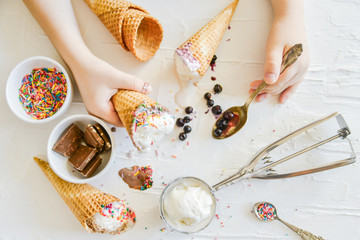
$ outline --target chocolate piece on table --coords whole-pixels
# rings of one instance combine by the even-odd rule
[[[129,187],[134,189],[141,190],[145,190],[152,187],[153,182],[152,177],[153,170],[152,170],[151,166],[145,167],[134,166],[130,168],[125,168],[121,169],[118,173],[120,177],[124,180],[124,182],[128,184]]]
[[[97,123],[94,125],[93,126],[104,141],[104,143],[103,152],[104,152],[110,149],[111,147],[111,142],[109,137],[107,133],[104,129],[100,124]]]
[[[104,141],[101,137],[97,132],[94,127],[89,124],[88,125],[86,129],[85,128],[84,139],[85,143],[89,146],[96,148],[100,153],[102,150],[104,145]]]
[[[94,157],[97,152],[97,149],[95,148],[90,147],[82,145],[80,145],[72,157],[69,158],[69,162],[73,165],[74,168],[80,171],[82,171]]]
[[[100,165],[102,162],[102,158],[99,156],[97,156],[92,160],[88,164],[80,173],[86,177],[91,177],[92,175]]]
[[[62,134],[53,147],[52,150],[57,152],[65,156],[66,157],[70,157],[73,155],[80,145],[83,137],[83,133],[76,124],[73,123],[73,124],[68,127]]]

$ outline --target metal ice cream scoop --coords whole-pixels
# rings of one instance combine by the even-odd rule
[[[254,205],[254,206],[253,210],[255,215],[261,220],[268,222],[275,220],[278,220],[295,232],[303,239],[308,240],[324,240],[323,238],[319,236],[315,236],[315,235],[309,232],[299,228],[291,224],[284,221],[278,217],[276,208],[273,204],[266,202],[259,202]]]
[[[251,103],[255,98],[264,88],[269,85],[264,81],[249,97],[243,106],[235,106],[230,108],[223,113],[218,119],[214,125],[212,132],[212,136],[216,139],[224,139],[229,137],[233,135],[239,131],[245,124],[247,120],[248,109]],[[302,53],[303,49],[302,48],[302,43],[295,45],[286,52],[283,57],[280,74],[285,71],[285,69],[294,63]],[[216,132],[218,127],[218,122],[224,119],[224,113],[229,111],[233,113],[234,116],[229,120],[229,124],[227,128],[222,133]]]

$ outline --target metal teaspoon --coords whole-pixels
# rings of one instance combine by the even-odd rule
[[[274,205],[270,203],[266,202],[259,202],[254,205],[254,206],[253,210],[255,215],[261,220],[268,222],[275,220],[278,220],[295,232],[303,239],[308,240],[324,240],[323,238],[319,236],[315,236],[315,235],[309,232],[296,227],[295,226],[284,221],[278,217],[276,209]]]

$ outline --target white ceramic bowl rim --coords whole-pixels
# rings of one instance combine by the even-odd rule
[[[50,166],[57,176],[58,176],[64,180],[73,183],[79,183],[77,184],[87,183],[95,180],[99,178],[111,167],[113,159],[114,159],[115,155],[114,151],[115,147],[115,141],[110,129],[105,122],[98,118],[90,115],[84,114],[77,114],[68,117],[59,122],[51,132],[47,146],[47,150],[48,160]],[[54,138],[55,133],[63,132],[66,128],[62,129],[67,121],[73,123],[77,121],[82,118],[86,118],[95,122],[99,123],[105,130],[110,138],[112,146],[110,150],[110,156],[108,161],[105,167],[100,172],[93,176],[88,178],[79,178],[75,176],[70,178],[66,176],[60,171],[58,169],[53,162],[51,158],[51,154],[57,153],[52,150],[53,144],[52,138]],[[68,164],[66,161],[64,164]]]
[[[34,123],[39,124],[46,123],[53,120],[57,118],[67,111],[71,103],[73,94],[72,89],[71,81],[69,76],[65,68],[61,64],[54,60],[47,57],[41,56],[35,56],[26,59],[17,64],[11,71],[7,80],[6,87],[6,100],[12,112],[18,117],[24,121],[30,123]],[[19,95],[18,90],[21,85],[22,78],[27,74],[29,74],[34,67],[29,68],[28,72],[23,74],[23,76],[19,77],[20,73],[19,74],[20,69],[26,68],[26,65],[32,66],[36,65],[36,62],[40,62],[47,63],[56,67],[58,71],[63,72],[66,79],[67,87],[67,95],[63,104],[58,111],[51,116],[47,118],[43,119],[34,119],[26,113],[18,99]],[[50,67],[48,66],[35,66],[38,67]],[[18,79],[19,82],[15,82],[14,79]],[[15,88],[17,90],[16,95],[14,92]]]

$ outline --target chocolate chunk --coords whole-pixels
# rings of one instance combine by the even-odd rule
[[[89,164],[81,171],[79,172],[86,177],[91,177],[92,175],[100,165],[102,162],[102,158],[100,156],[96,156],[93,160],[91,160]]]
[[[73,155],[80,145],[83,137],[83,132],[79,129],[77,125],[73,124],[72,124],[63,132],[61,136],[54,145],[52,149],[53,150],[65,156],[66,157],[70,157]]]
[[[124,168],[119,171],[119,176],[123,179],[125,183],[127,183],[130,188],[132,188],[140,190],[145,190],[152,187],[153,182],[152,177],[153,170],[152,170],[151,166],[145,167],[134,166],[131,168]]]
[[[104,145],[104,141],[101,137],[97,132],[94,127],[89,124],[85,130],[84,136],[84,140],[87,145],[96,148],[100,153],[102,150]]]
[[[73,165],[74,168],[80,171],[84,170],[84,169],[88,164],[94,157],[97,152],[97,149],[82,145],[80,145],[72,157],[69,158],[69,162]]]
[[[103,152],[104,152],[110,149],[111,147],[111,142],[109,137],[106,131],[105,130],[100,124],[97,123],[94,125],[93,126],[104,141],[104,143]]]

